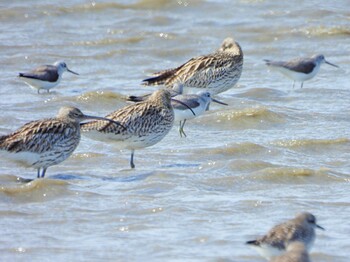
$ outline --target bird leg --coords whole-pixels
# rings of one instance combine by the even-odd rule
[[[41,173],[41,178],[44,178],[47,168],[43,168],[42,175]]]
[[[303,81],[301,84],[301,88],[303,88]]]
[[[130,164],[131,168],[135,168],[134,159],[134,150],[131,151],[131,155]]]
[[[37,171],[37,178],[40,178],[40,169],[42,168],[38,168]]]
[[[186,120],[185,118],[182,123],[182,121],[180,121],[179,132],[181,137],[187,137],[186,133],[184,131],[184,127]]]

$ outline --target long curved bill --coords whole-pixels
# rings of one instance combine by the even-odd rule
[[[212,101],[219,104],[228,106],[228,104],[220,101],[216,99],[212,98],[211,99]]]
[[[123,128],[124,129],[126,129],[125,126],[123,126],[120,122],[107,118],[95,116],[88,115],[84,115],[85,120],[91,119],[98,120],[108,121],[109,122],[117,125]]]
[[[79,74],[67,68],[67,71],[73,74],[78,75],[79,75]]]
[[[184,106],[188,108],[193,114],[195,116],[196,116],[195,112],[186,104],[176,99],[172,98],[171,99],[171,100],[183,105]]]
[[[340,67],[327,61],[325,61],[325,63],[338,68]]]

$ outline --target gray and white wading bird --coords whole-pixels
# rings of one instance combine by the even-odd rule
[[[23,80],[27,84],[33,88],[38,90],[37,91],[39,95],[41,89],[47,90],[47,92],[59,84],[61,80],[63,73],[67,71],[74,74],[79,75],[79,74],[69,69],[68,68],[65,62],[61,61],[57,61],[52,65],[47,65],[41,66],[29,72],[23,73],[19,73],[19,78]]]
[[[186,137],[186,133],[184,131],[184,127],[187,120],[192,119],[202,114],[209,109],[210,102],[215,102],[227,106],[227,104],[213,98],[211,96],[210,92],[204,91],[197,94],[188,94],[178,95],[174,97],[175,101],[172,101],[172,105],[174,109],[175,117],[175,121],[179,121],[179,132],[181,137],[184,136]],[[177,101],[184,103],[182,104],[178,103]],[[195,115],[190,110],[191,108]],[[186,106],[182,105],[185,104]]]
[[[72,107],[62,107],[55,118],[51,118],[29,122],[14,132],[0,137],[0,155],[15,161],[27,167],[32,167],[37,169],[37,178],[44,177],[48,167],[58,164],[65,160],[71,155],[78,145],[80,140],[80,122],[89,119],[99,119],[105,123],[112,122],[117,125],[122,126],[115,121],[101,117],[85,115],[78,108]]]
[[[226,38],[219,49],[213,53],[206,55],[196,57],[189,60],[185,63],[173,69],[168,69],[155,73],[153,77],[143,80],[143,85],[164,85],[168,88],[172,88],[174,84],[178,83],[183,84],[185,88],[200,88],[205,89],[213,95],[226,91],[234,86],[238,81],[241,75],[243,66],[243,53],[240,45],[231,38]]]
[[[307,250],[310,250],[315,240],[315,228],[318,228],[324,230],[324,228],[316,224],[316,220],[315,216],[308,212],[304,212],[297,215],[295,218],[281,224],[275,226],[264,236],[255,240],[245,242],[260,253],[259,254],[268,260],[285,252],[286,248],[290,242],[297,241],[303,242]]]
[[[289,78],[293,80],[293,89],[296,81],[301,82],[301,89],[303,86],[303,82],[308,80],[314,77],[318,72],[320,68],[321,64],[325,63],[338,68],[338,66],[329,62],[325,59],[324,55],[318,54],[319,55],[314,55],[310,57],[304,58],[296,58],[289,61],[278,61],[264,60],[270,68],[278,71]]]
[[[123,127],[110,123],[106,123],[103,121],[94,121],[82,124],[82,132],[87,136],[93,139],[105,141],[115,141],[120,149],[127,149],[131,150],[130,167],[135,169],[134,158],[134,154],[135,150],[145,148],[154,145],[160,141],[166,136],[173,126],[174,120],[174,112],[171,103],[172,98],[170,92],[164,89],[155,91],[147,100],[132,104],[108,114],[106,118],[112,119],[121,123]]]

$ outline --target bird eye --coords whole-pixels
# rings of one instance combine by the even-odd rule
[[[309,223],[315,223],[315,219],[314,218],[310,218],[308,219]]]

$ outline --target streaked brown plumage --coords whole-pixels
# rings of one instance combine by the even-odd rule
[[[240,45],[231,38],[226,38],[219,49],[214,53],[193,58],[188,61],[177,68],[164,70],[154,74],[156,76],[143,80],[144,85],[164,85],[168,88],[172,88],[174,84],[179,83],[184,85],[184,87],[199,88],[205,88],[212,94],[217,94],[225,91],[233,87],[239,79],[241,75],[243,67],[243,53]]]
[[[48,167],[55,165],[65,160],[71,155],[78,145],[80,140],[80,122],[89,119],[104,119],[99,117],[84,115],[78,108],[70,107],[62,107],[55,118],[51,118],[29,122],[11,134],[2,136],[0,138],[0,151],[10,158],[23,164],[26,166],[30,166],[36,168],[38,173],[38,177],[44,177]],[[110,122],[111,120],[105,119]]]
[[[281,253],[285,251],[287,245],[291,242],[295,241],[299,241],[303,242],[308,250],[311,248],[315,240],[315,228],[319,228],[324,230],[321,226],[317,225],[315,216],[308,212],[304,212],[299,214],[294,218],[283,223],[275,226],[264,236],[255,240],[250,241],[246,242],[258,251],[261,255],[267,259],[269,259],[274,256],[280,255]]]
[[[119,122],[126,128],[122,128],[112,123],[106,123],[103,121],[94,121],[82,124],[81,130],[88,136],[97,140],[111,140],[116,141],[121,148],[131,149],[131,157],[130,164],[131,168],[135,167],[133,160],[135,149],[139,149],[151,146],[161,141],[172,128],[174,120],[174,113],[171,104],[171,95],[169,91],[163,90],[157,90],[147,100],[127,106],[109,114],[105,117]]]

